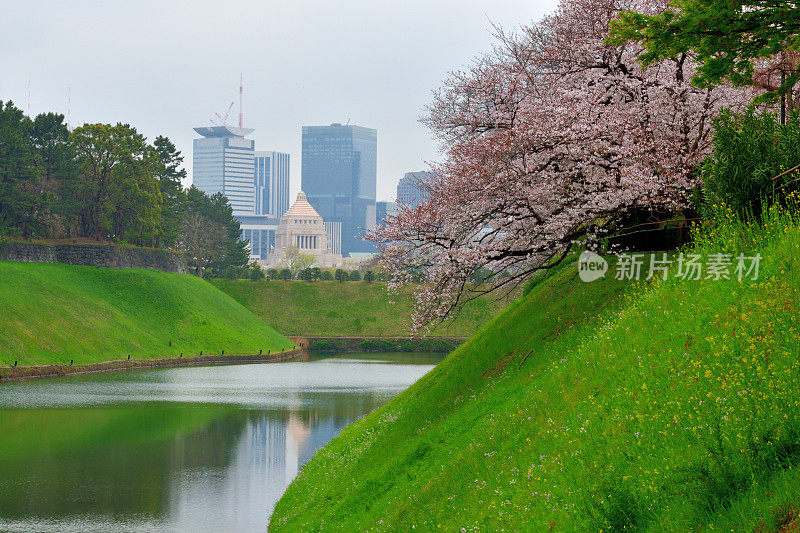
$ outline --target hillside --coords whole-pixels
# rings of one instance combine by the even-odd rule
[[[626,290],[609,280],[582,284],[571,270],[559,273],[520,298],[424,378],[387,405],[344,430],[306,465],[277,505],[270,527],[272,531],[444,530],[449,531],[682,531],[691,530],[786,531],[796,525],[800,502],[800,340],[800,230],[795,222],[775,216],[763,231],[731,222],[698,239],[696,253],[762,253],[763,258],[759,280],[667,280]]]
[[[204,353],[256,353],[260,350],[278,350],[294,346],[238,303],[208,283],[193,276],[143,269],[126,269],[120,270],[59,264],[0,262],[0,365],[66,364],[81,364],[126,358],[152,358]]]
[[[386,283],[320,281],[316,282],[288,281],[211,280],[213,284],[247,307],[273,328],[284,335],[359,336],[409,336],[408,323],[412,308],[412,297],[409,291],[397,296],[387,294]],[[460,317],[453,323],[445,323],[436,328],[430,335],[444,337],[467,337],[472,335],[507,305],[508,301],[487,297],[470,303]]]

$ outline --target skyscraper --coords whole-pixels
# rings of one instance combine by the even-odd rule
[[[255,130],[222,125],[194,128],[203,138],[194,140],[193,161],[193,181],[195,186],[208,194],[222,193],[227,197],[242,230],[241,239],[249,242],[252,260],[265,260],[275,242],[275,234],[280,216],[288,209],[289,195],[289,155],[277,152],[255,152],[254,141],[243,138]]]
[[[235,214],[253,214],[255,206],[254,175],[254,141],[243,138],[254,129],[226,126],[195,127],[194,130],[204,138],[193,140],[193,182],[196,187],[210,195],[220,192],[226,196]]]
[[[255,156],[255,213],[259,215],[268,215],[278,219],[289,209],[289,174],[290,158],[289,154],[273,151],[256,151]]]
[[[375,212],[377,161],[377,130],[353,125],[335,123],[328,126],[303,126],[302,131],[302,189],[307,195],[309,201],[326,222],[342,222],[341,241],[342,254],[346,256],[351,252],[375,252],[374,244],[363,241],[360,237],[375,227]]]
[[[427,198],[428,194],[426,183],[434,178],[437,174],[427,171],[421,171],[419,172],[411,172],[405,173],[404,177],[399,181],[397,188],[397,203],[415,208],[422,204]]]

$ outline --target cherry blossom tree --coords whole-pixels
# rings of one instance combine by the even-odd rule
[[[699,88],[690,83],[696,65],[688,53],[652,64],[644,71],[637,59],[644,49],[634,43],[607,45],[608,25],[623,9],[652,14],[666,9],[666,2],[649,0],[564,0],[555,13],[511,34],[496,28],[496,47],[465,70],[453,73],[435,94],[423,121],[441,140],[443,159],[434,169],[438,177],[429,183],[428,201],[416,209],[405,207],[373,236],[392,275],[392,288],[414,280],[423,280],[417,291],[414,325],[417,329],[447,318],[479,294],[511,287],[537,270],[558,264],[576,244],[591,245],[633,216],[677,213],[687,206],[687,195],[697,184],[696,166],[709,151],[713,118],[722,106],[737,109],[747,100],[742,90],[727,87]]]

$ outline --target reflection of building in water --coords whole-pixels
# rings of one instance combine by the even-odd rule
[[[283,471],[286,466],[286,455],[285,451],[286,433],[285,415],[277,412],[274,416],[263,415],[250,419],[251,462],[258,472],[263,468],[267,470],[276,472]]]
[[[309,459],[301,460],[300,454],[301,448],[304,448],[310,432],[310,428],[297,416],[296,412],[292,412],[289,416],[287,425],[286,452],[286,464],[285,477],[287,484],[292,481],[299,471],[299,467]]]

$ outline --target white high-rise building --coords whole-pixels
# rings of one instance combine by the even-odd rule
[[[220,193],[226,196],[233,210],[234,217],[241,223],[242,239],[250,242],[251,260],[265,260],[275,242],[275,235],[279,219],[289,209],[289,154],[272,151],[255,152],[255,141],[246,138],[254,129],[228,126],[195,127],[194,130],[204,138],[194,140],[193,161],[193,184],[208,195]]]
[[[243,137],[255,130],[248,128],[237,128],[229,126],[194,127],[194,130],[204,137],[193,141],[193,182],[196,187],[210,195],[220,192],[226,196],[235,214],[253,214],[255,206],[254,183],[254,141]]]
[[[266,215],[278,219],[289,209],[289,172],[290,158],[289,154],[273,151],[256,151],[255,156],[255,215]]]

